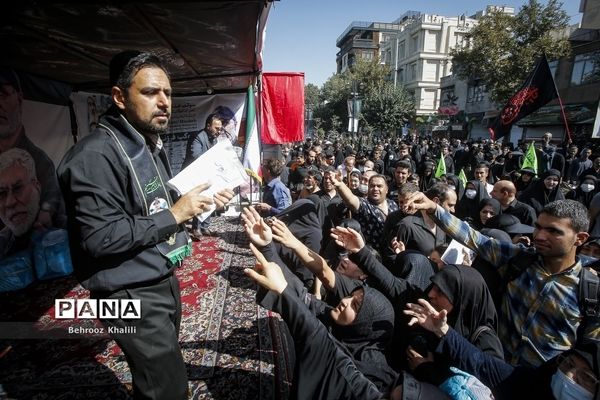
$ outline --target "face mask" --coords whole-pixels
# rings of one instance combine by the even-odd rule
[[[467,189],[465,192],[465,196],[470,199],[474,199],[477,193],[476,190],[471,189]]]
[[[456,191],[456,187],[452,185],[448,185],[448,188],[453,191]]]
[[[568,377],[559,369],[558,369],[552,377],[551,384],[552,393],[557,400],[592,400],[593,394],[584,389]]]
[[[592,184],[581,184],[580,186],[582,191],[586,193],[593,191],[595,188],[596,187]]]
[[[368,184],[360,184],[358,189],[360,193],[365,194],[368,192]]]

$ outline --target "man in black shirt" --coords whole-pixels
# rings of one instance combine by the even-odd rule
[[[171,112],[171,86],[167,71],[158,58],[152,54],[128,51],[115,56],[110,65],[112,107],[102,116],[94,132],[81,140],[65,155],[57,171],[67,210],[71,252],[76,276],[94,299],[140,299],[141,315],[139,319],[106,319],[101,321],[124,352],[132,374],[135,399],[187,399],[188,389],[186,369],[178,342],[181,305],[179,285],[173,271],[191,251],[190,240],[181,224],[206,210],[214,201],[220,208],[234,195],[231,190],[220,191],[213,199],[201,194],[209,185],[201,184],[174,202],[166,185],[171,173],[160,135],[166,132]]]
[[[535,210],[529,205],[521,202],[516,199],[516,188],[512,181],[502,180],[495,183],[491,193],[491,197],[499,201],[503,214],[509,214],[517,217],[522,224],[533,226],[537,218]]]

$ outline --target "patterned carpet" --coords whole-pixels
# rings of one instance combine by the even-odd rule
[[[194,253],[176,273],[180,281],[183,309],[180,342],[188,370],[191,399],[288,399],[291,372],[286,358],[288,345],[282,336],[278,317],[255,305],[255,285],[243,275],[242,269],[253,264],[246,238],[237,221],[219,217],[212,220],[210,227],[220,233],[218,237],[205,237],[194,245]],[[23,399],[129,399],[131,377],[121,350],[108,337],[100,336],[67,334],[68,323],[53,319],[55,298],[86,298],[88,293],[71,278],[42,283],[19,292],[0,294],[0,353],[10,345],[10,349],[0,360],[0,398]],[[94,321],[78,322],[84,326],[94,327]]]

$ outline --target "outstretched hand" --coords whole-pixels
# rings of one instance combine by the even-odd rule
[[[445,335],[449,329],[447,322],[447,311],[445,310],[437,311],[427,300],[419,299],[417,304],[411,303],[407,303],[407,308],[403,312],[405,315],[412,316],[408,324],[410,326],[417,324],[435,334],[436,336],[441,337]]]
[[[330,236],[335,240],[336,244],[342,247],[351,253],[357,253],[365,246],[365,242],[359,232],[351,228],[337,226],[339,227],[332,228]]]
[[[273,236],[275,240],[276,240],[286,247],[291,248],[300,243],[300,242],[293,234],[289,229],[285,223],[279,219],[273,218],[271,227],[273,232]]]
[[[283,293],[288,284],[280,267],[276,263],[268,262],[262,253],[251,243],[250,247],[257,260],[257,262],[254,269],[248,268],[244,268],[244,273],[264,288],[271,290],[279,294]]]
[[[437,204],[426,196],[423,192],[416,192],[409,195],[404,202],[403,209],[404,213],[413,214],[419,210],[423,210],[429,213],[434,213],[437,207]]]
[[[256,246],[263,247],[271,243],[273,237],[271,229],[255,209],[251,206],[244,209],[241,215],[244,222],[244,228],[251,242]]]

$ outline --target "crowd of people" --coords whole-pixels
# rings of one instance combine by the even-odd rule
[[[600,399],[600,334],[597,267],[600,256],[600,159],[589,146],[557,145],[548,132],[537,147],[537,168],[521,168],[528,142],[516,146],[484,140],[475,142],[410,136],[374,144],[370,149],[352,147],[351,143],[310,140],[296,146],[283,145],[280,157],[262,160],[264,191],[261,201],[243,210],[242,221],[258,263],[247,275],[258,282],[257,303],[282,315],[295,350],[287,355],[293,362],[292,398],[305,399],[515,399],[531,397],[554,399]],[[20,119],[20,85],[10,76],[0,82],[4,109],[12,106],[14,118],[0,134],[0,200],[2,256],[29,246],[24,234],[51,221],[68,228],[71,254],[76,277],[95,299],[140,299],[143,304],[141,319],[101,320],[109,328],[135,328],[135,334],[113,333],[131,368],[135,398],[183,399],[189,396],[186,369],[178,342],[182,303],[174,271],[191,252],[191,236],[210,235],[209,220],[202,223],[196,218],[212,206],[223,207],[235,194],[229,188],[207,197],[205,183],[182,195],[173,193],[165,183],[172,175],[161,137],[167,130],[171,114],[171,80],[163,62],[152,54],[129,51],[116,55],[110,63],[111,107],[99,119],[94,131],[71,148],[55,171],[45,166],[43,157],[33,157],[35,148],[26,141]],[[208,117],[205,129],[189,139],[186,164],[192,161],[213,144],[229,123],[221,112]],[[450,241],[456,241],[468,249],[460,266],[447,260]],[[439,158],[445,161],[445,174],[435,174]],[[65,201],[54,201],[60,191]]]
[[[598,304],[598,270],[600,254],[600,193],[597,182],[600,172],[600,157],[593,157],[591,148],[557,144],[547,132],[536,146],[537,165],[521,168],[528,143],[510,144],[483,140],[465,142],[412,135],[358,149],[345,142],[310,140],[295,146],[283,145],[280,157],[263,161],[263,170],[268,169],[266,205],[244,209],[242,219],[258,263],[245,272],[260,285],[256,302],[282,315],[295,345],[294,396],[298,398],[487,399],[528,398],[533,390],[542,399],[599,399],[600,311]],[[452,240],[463,246],[463,263],[456,265],[447,256]],[[440,157],[445,159],[446,174],[435,174]],[[275,179],[279,191],[268,190]]]

